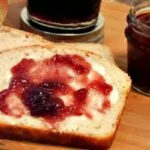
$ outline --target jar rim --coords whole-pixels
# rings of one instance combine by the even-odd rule
[[[146,33],[150,34],[150,26],[149,26],[141,21],[141,20],[136,17],[141,14],[148,13],[150,14],[150,0],[148,0],[144,2],[139,2],[133,5],[130,10],[129,12],[128,19],[128,23],[132,24],[132,25],[141,31],[145,32]]]

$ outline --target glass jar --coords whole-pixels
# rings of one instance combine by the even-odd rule
[[[126,27],[125,31],[126,39],[127,37],[128,53],[127,57],[128,59],[128,73],[130,76],[132,80],[133,86],[133,88],[142,93],[146,95],[150,96],[150,1],[146,1],[137,4],[133,7],[131,9],[127,17],[128,26]]]
[[[67,28],[67,30],[76,30],[83,29],[91,27],[95,25],[98,17],[101,1],[102,0],[42,0],[44,1],[38,0],[28,0],[27,3],[28,14],[31,21],[40,25],[56,29],[60,29],[62,30]]]

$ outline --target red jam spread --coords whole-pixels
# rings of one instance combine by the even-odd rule
[[[24,59],[21,61],[11,69],[12,77],[8,88],[0,92],[0,109],[3,113],[17,117],[21,117],[23,115],[29,115],[33,116],[38,117],[42,116],[49,120],[62,120],[69,116],[73,116],[86,115],[88,118],[90,115],[86,109],[86,105],[88,104],[88,95],[91,90],[95,90],[102,95],[104,98],[102,106],[103,112],[110,108],[110,102],[108,98],[112,90],[112,86],[106,83],[103,77],[93,70],[94,79],[88,79],[88,75],[92,70],[92,66],[86,60],[81,57],[77,55],[56,55],[51,58],[37,61],[30,59]],[[81,88],[75,89],[70,83],[74,81],[80,84]],[[69,100],[69,104],[63,100],[66,95]]]
[[[126,36],[128,40],[128,72],[131,77],[133,82],[133,86],[142,91],[146,93],[150,93],[150,13],[143,13],[145,14],[140,14],[136,16],[136,19],[140,22],[136,23],[139,25],[134,26],[131,22],[131,20],[128,15],[128,26],[125,31]],[[143,26],[140,26],[141,22]],[[149,29],[149,34],[148,32]]]

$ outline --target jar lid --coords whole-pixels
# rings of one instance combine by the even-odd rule
[[[23,8],[20,15],[20,28],[26,31],[38,34],[42,36],[46,39],[56,42],[88,42],[99,43],[97,42],[103,43],[104,35],[104,18],[102,14],[99,15],[98,18],[96,25],[91,29],[87,31],[81,32],[63,32],[61,29],[59,32],[55,30],[50,30],[50,28],[46,29],[47,28],[41,28],[36,25],[35,25],[29,20],[27,10],[26,8]]]

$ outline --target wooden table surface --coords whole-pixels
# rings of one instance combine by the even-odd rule
[[[145,96],[140,95],[132,90],[129,95],[127,100],[126,107],[124,112],[114,141],[110,150],[150,150],[150,98]],[[129,6],[117,3],[110,3],[103,1],[102,7],[102,11],[105,18],[106,23],[105,28],[105,44],[109,46],[112,50],[116,59],[117,63],[122,69],[126,69],[126,40],[124,34],[124,29],[126,25],[126,16],[129,10]],[[67,150],[71,149],[64,148],[60,148],[52,146],[45,146],[41,145],[10,141],[4,140],[0,140],[0,150],[28,150],[32,149],[41,150]],[[8,15],[4,24],[12,27],[19,28],[19,13],[21,9],[25,4],[25,0],[12,0],[10,4],[9,11]]]

